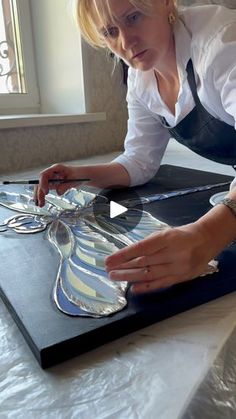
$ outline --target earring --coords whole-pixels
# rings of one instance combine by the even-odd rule
[[[169,24],[172,25],[176,20],[176,18],[173,12],[170,12],[168,18]]]

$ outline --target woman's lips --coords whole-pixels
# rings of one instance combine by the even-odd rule
[[[133,56],[132,59],[142,59],[147,51],[148,50],[144,50],[140,52]]]

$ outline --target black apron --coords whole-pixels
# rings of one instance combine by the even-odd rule
[[[224,122],[217,119],[207,112],[201,103],[198,96],[192,62],[190,59],[187,66],[188,81],[196,106],[179,124],[172,128],[168,124],[165,118],[161,117],[163,125],[168,129],[172,137],[176,139],[180,143],[186,146],[196,153],[204,157],[219,163],[235,166],[236,164],[236,131],[233,126],[231,126]]]

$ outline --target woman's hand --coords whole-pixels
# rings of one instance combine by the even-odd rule
[[[67,190],[73,187],[78,187],[81,183],[77,182],[65,183],[58,184],[58,183],[49,182],[49,180],[56,179],[90,179],[89,185],[100,188],[123,187],[129,186],[130,182],[129,174],[123,166],[119,163],[111,162],[112,163],[107,163],[95,165],[81,166],[69,166],[62,164],[56,164],[43,171],[40,175],[39,184],[35,190],[34,198],[36,203],[41,207],[45,205],[45,196],[49,191],[49,189],[55,189],[60,196]]]
[[[205,214],[194,223],[179,227],[166,229],[159,233],[154,233],[145,239],[121,250],[106,259],[106,266],[111,280],[126,281],[133,283],[133,291],[138,293],[152,291],[167,287],[171,285],[196,278],[207,270],[208,263],[236,238],[236,222],[235,215],[224,204],[217,205]],[[236,188],[228,194],[229,198],[236,200]]]
[[[136,293],[147,292],[156,290],[170,286],[177,283],[193,279],[197,277],[205,271],[208,262],[216,255],[212,253],[208,235],[196,222],[185,226],[174,228],[170,228],[159,233],[154,233],[143,240],[119,251],[106,259],[106,265],[110,278],[113,280],[133,282],[132,291]]]
[[[67,166],[62,164],[56,164],[46,169],[40,173],[39,181],[39,185],[35,188],[34,197],[36,203],[41,207],[45,205],[45,195],[47,195],[50,189],[55,189],[58,194],[61,195],[69,189],[73,187],[78,186],[78,183],[74,182],[68,183],[63,184],[63,183],[58,184],[48,180],[57,179],[64,179],[62,180],[71,179],[75,179],[79,177],[78,173],[79,169],[75,167],[71,166]]]

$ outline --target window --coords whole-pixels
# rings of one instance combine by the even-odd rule
[[[39,98],[36,81],[31,26],[30,13],[28,0],[0,0],[0,114],[29,113],[37,113],[39,110]]]
[[[83,114],[86,112],[85,105],[84,84],[81,39],[73,17],[73,0],[0,0],[0,115],[37,114],[34,116],[47,115]]]
[[[15,1],[3,0],[0,4],[0,76],[0,93],[8,94],[9,93],[26,93],[24,74],[23,61],[19,28],[19,23],[18,19],[17,6]]]

